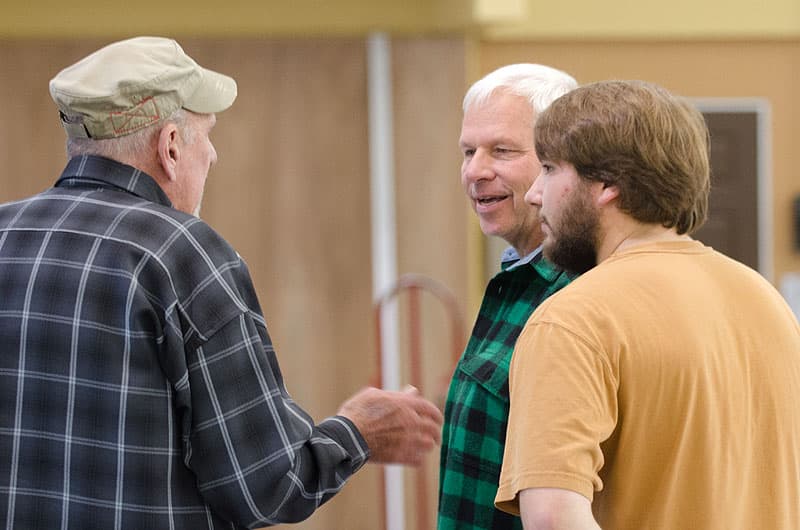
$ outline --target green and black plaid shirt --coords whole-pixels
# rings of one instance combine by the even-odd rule
[[[504,447],[509,406],[508,375],[514,344],[529,316],[544,299],[569,283],[571,277],[545,260],[538,250],[522,260],[514,253],[504,255],[501,271],[489,283],[469,342],[455,370],[447,398],[441,451],[438,530],[466,530],[471,529],[522,530],[520,519],[495,509],[494,500],[497,490]]]

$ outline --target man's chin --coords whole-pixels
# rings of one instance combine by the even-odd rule
[[[545,240],[542,251],[545,258],[553,264],[572,274],[577,275],[583,274],[593,268],[597,265],[597,259],[596,252],[588,246],[565,247],[564,245],[558,245],[553,241]]]
[[[501,225],[497,223],[484,218],[483,216],[479,216],[479,223],[481,230],[484,235],[489,236],[504,238],[506,232]]]

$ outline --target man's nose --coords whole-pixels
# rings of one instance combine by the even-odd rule
[[[491,158],[484,150],[476,150],[470,158],[464,160],[462,172],[465,180],[469,182],[475,182],[482,180],[492,179],[494,175],[491,163]]]
[[[541,172],[540,175],[536,177],[528,190],[525,195],[524,198],[527,203],[538,206],[541,206],[541,199],[542,195],[541,184]]]

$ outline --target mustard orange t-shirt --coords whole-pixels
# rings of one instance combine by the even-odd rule
[[[613,255],[541,305],[531,317],[516,344],[510,375],[511,409],[497,507],[518,514],[518,492],[537,487],[564,488],[589,497],[596,520],[604,530],[636,529],[785,530],[800,528],[800,325],[778,292],[756,272],[693,240],[645,244]]]

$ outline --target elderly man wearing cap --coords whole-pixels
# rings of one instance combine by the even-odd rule
[[[342,405],[339,414],[316,424],[287,394],[247,268],[230,245],[197,217],[206,176],[218,157],[208,136],[218,113],[232,105],[238,91],[234,79],[198,66],[172,39],[145,37],[113,43],[60,72],[49,85],[68,136],[69,163],[53,188],[31,198],[0,206],[0,436],[0,517],[8,528],[161,528],[182,529],[255,527],[302,520],[338,491],[366,461],[415,464],[437,443],[442,419],[438,409],[414,393],[364,389]]]

